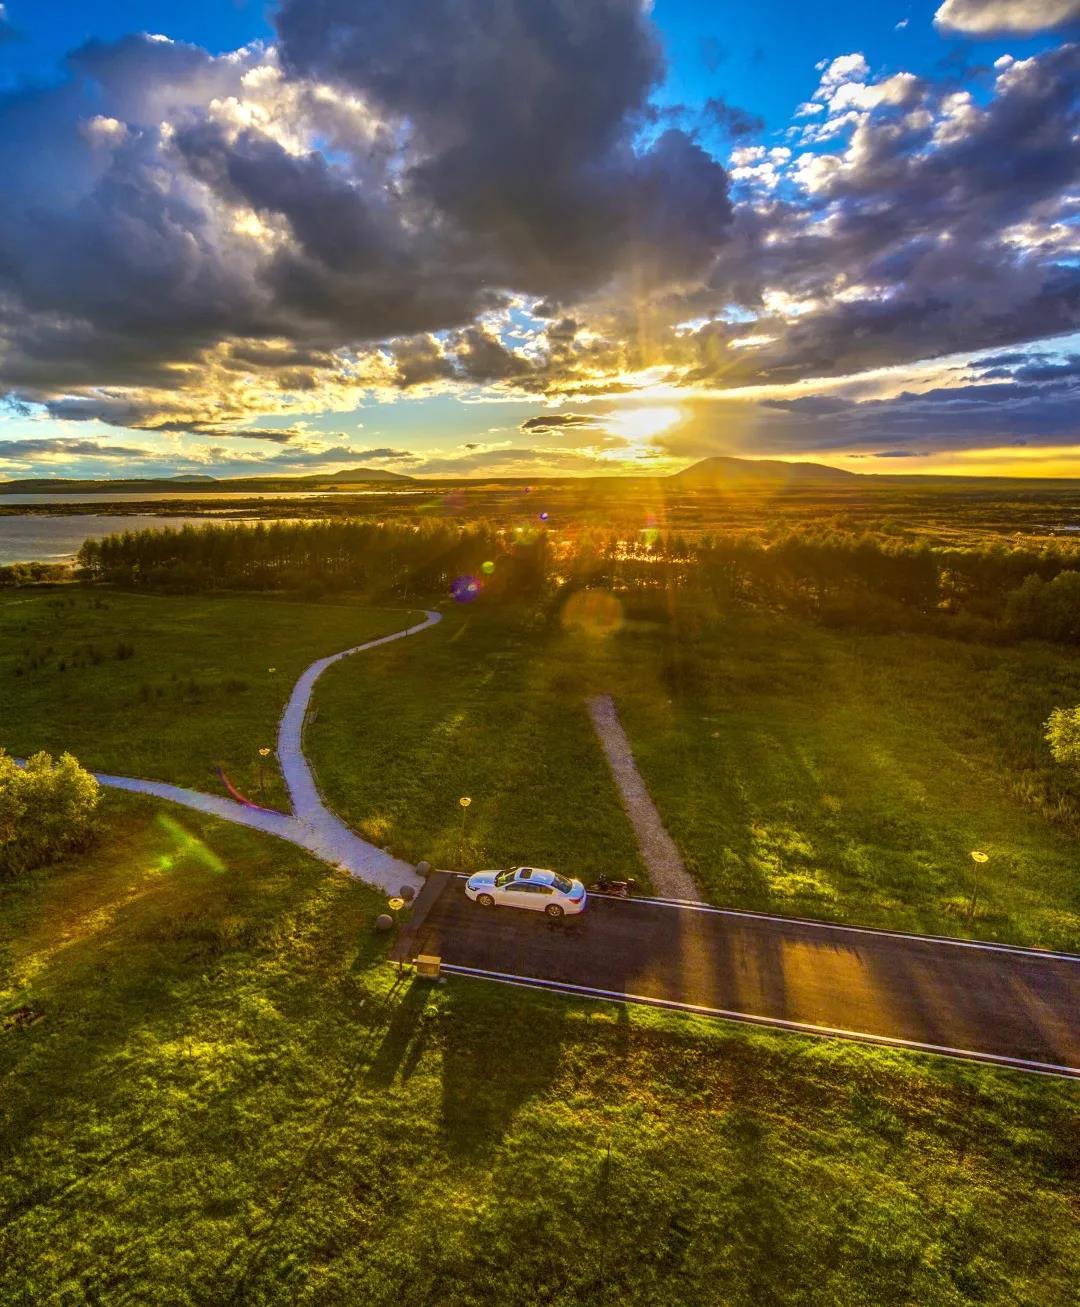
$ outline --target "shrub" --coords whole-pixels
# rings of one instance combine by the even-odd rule
[[[67,752],[56,762],[45,752],[34,754],[22,768],[0,748],[0,872],[18,873],[55,862],[69,853],[87,847],[93,837],[94,817],[100,795],[98,781]]]

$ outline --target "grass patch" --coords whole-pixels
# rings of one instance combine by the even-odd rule
[[[535,862],[590,879],[602,871],[645,877],[634,839],[584,707],[581,654],[528,611],[513,610],[450,611],[421,650],[420,641],[391,645],[329,669],[315,689],[318,718],[307,734],[307,748],[330,806],[370,840],[442,867],[501,866]],[[473,799],[462,823],[460,797]]]
[[[259,747],[275,747],[278,721],[297,676],[312,660],[406,625],[407,613],[360,608],[354,601],[310,603],[254,596],[161,596],[69,588],[0,594],[0,684],[5,688],[1,744],[13,754],[69,750],[90,768],[217,791],[220,787],[212,766],[222,762],[237,786],[257,799],[260,787]],[[262,766],[265,802],[282,806],[286,797],[273,755]]]
[[[380,898],[287,845],[126,795],[109,797],[105,838],[93,855],[0,889],[0,1013],[30,1008],[38,1017],[0,1035],[0,1302],[328,1303],[538,1304],[795,1303],[1059,1304],[1068,1301],[1078,1268],[1078,1107],[1073,1085],[895,1052],[764,1033],[639,1009],[585,1003],[462,981],[433,988],[395,984],[371,925]]]
[[[789,619],[741,617],[703,627],[688,641],[654,626],[626,632],[607,670],[641,769],[670,830],[709,897],[724,904],[911,930],[960,934],[1066,949],[1080,948],[1080,882],[1076,875],[1076,837],[1080,829],[1080,784],[1050,760],[1041,727],[1054,703],[1080,703],[1080,669],[1069,654],[1040,645],[993,649],[930,637],[837,633]],[[971,849],[989,852],[974,923],[966,921],[972,881]]]

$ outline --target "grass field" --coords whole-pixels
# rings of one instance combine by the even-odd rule
[[[0,1202],[0,1301],[21,1307],[48,1302],[472,1304],[729,1304],[1064,1304],[1080,1269],[1080,1111],[1074,1085],[905,1054],[787,1036],[459,981],[432,989],[395,983],[371,924],[380,900],[289,846],[147,801],[109,797],[104,840],[92,855],[0,890]]]
[[[567,868],[586,878],[613,868],[645,881],[634,838],[586,712],[572,653],[549,636],[527,611],[447,614],[439,628],[418,639],[377,650],[329,669],[315,688],[318,719],[307,731],[306,746],[330,806],[370,839],[416,861],[424,857],[439,867],[503,866],[524,863]],[[459,798],[472,799],[463,821]]]
[[[390,648],[331,668],[315,692],[321,715],[307,743],[331,803],[375,840],[448,866],[537,861],[589,875],[604,868],[643,874],[582,707],[587,693],[614,693],[652,795],[707,898],[726,905],[921,931],[963,934],[1055,947],[1080,948],[1080,878],[1076,871],[1080,781],[1051,762],[1041,728],[1053,705],[1080,703],[1080,667],[1069,653],[1038,644],[1002,649],[931,637],[831,631],[792,619],[745,614],[715,620],[631,621],[614,636],[593,637],[534,622],[521,611],[453,611],[429,640]],[[976,918],[968,925],[973,848],[989,852]],[[457,797],[473,797],[462,851]]]
[[[927,637],[832,632],[787,619],[743,617],[702,629],[690,646],[658,635],[656,631],[628,632],[609,673],[644,775],[669,827],[710,898],[740,906],[922,931],[961,933],[1051,947],[1080,948],[1080,886],[1076,858],[1080,818],[1080,783],[1052,762],[1041,727],[1053,705],[1080,703],[1080,668],[1070,654],[1044,646],[997,649]],[[981,874],[978,916],[967,926],[975,848],[991,855]]]
[[[94,769],[220,791],[212,766],[223,762],[236,785],[259,798],[260,747],[275,747],[278,720],[295,679],[313,659],[399,628],[408,620],[403,612],[362,609],[353,601],[309,603],[252,596],[158,596],[63,587],[55,590],[25,590],[0,594],[0,681],[4,702],[0,720],[0,744],[16,756],[37,750],[70,751]],[[286,799],[273,755],[262,766],[265,802],[279,806]]]

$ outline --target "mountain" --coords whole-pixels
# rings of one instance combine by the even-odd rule
[[[315,475],[301,479],[316,481],[320,483],[357,483],[377,481],[394,481],[409,482],[415,479],[407,475],[383,469],[351,469],[327,475]]]
[[[710,489],[769,487],[820,486],[830,484],[850,484],[862,479],[859,474],[813,462],[788,462],[780,460],[746,459],[729,456],[717,456],[705,459],[667,478],[683,487]]]

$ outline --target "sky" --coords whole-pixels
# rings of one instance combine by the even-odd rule
[[[1080,0],[834,0],[829,5],[763,0],[291,0],[2,0],[0,25],[0,477],[263,475],[377,467],[418,476],[663,475],[711,454],[810,460],[855,470],[1080,477]]]

